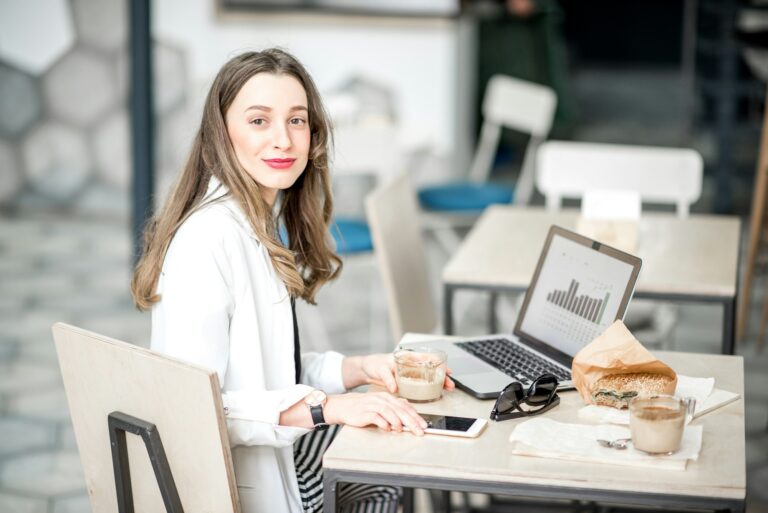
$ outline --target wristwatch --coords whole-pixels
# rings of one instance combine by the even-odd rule
[[[327,396],[325,392],[315,389],[304,398],[304,402],[309,408],[314,426],[316,430],[324,430],[329,427],[325,420],[323,413],[323,408],[327,400]]]

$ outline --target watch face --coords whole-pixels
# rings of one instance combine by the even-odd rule
[[[320,405],[324,403],[326,399],[326,393],[320,390],[314,390],[305,397],[305,401],[308,405],[313,406]]]

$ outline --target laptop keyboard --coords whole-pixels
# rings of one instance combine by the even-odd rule
[[[549,361],[503,338],[490,339],[457,343],[456,345],[500,370],[511,377],[524,382],[530,382],[543,373],[550,373],[554,375],[561,381],[571,380],[571,373],[564,369],[553,364]]]

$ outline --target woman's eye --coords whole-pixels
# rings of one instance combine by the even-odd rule
[[[302,118],[292,118],[290,121],[291,124],[300,126],[306,124],[306,120],[305,120]]]
[[[255,125],[260,126],[264,125],[266,122],[266,120],[262,118],[258,118],[251,121],[250,122],[250,123]]]

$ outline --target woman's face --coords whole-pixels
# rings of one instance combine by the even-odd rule
[[[264,188],[264,198],[270,205],[274,204],[277,191],[291,187],[307,166],[310,143],[310,133],[307,95],[301,83],[292,76],[267,73],[259,73],[250,78],[243,86],[228,109],[225,117],[228,133],[238,159],[248,174]]]

